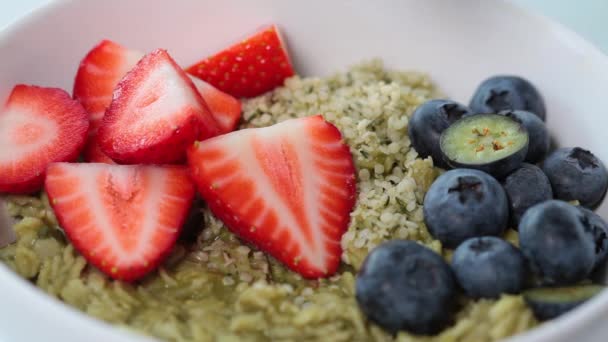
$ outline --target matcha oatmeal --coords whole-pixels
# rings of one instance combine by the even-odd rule
[[[341,239],[342,253],[339,271],[328,279],[306,280],[263,252],[237,238],[206,208],[201,208],[203,219],[201,230],[193,241],[179,241],[159,269],[135,283],[112,280],[86,262],[68,241],[58,224],[45,193],[38,197],[8,196],[8,213],[18,220],[14,228],[18,241],[0,250],[0,258],[10,267],[48,293],[92,316],[116,325],[168,341],[394,341],[494,341],[536,326],[536,321],[520,295],[504,295],[495,300],[481,299],[476,301],[460,298],[455,320],[437,336],[417,336],[402,332],[392,336],[365,319],[355,299],[355,276],[365,258],[374,247],[387,240],[404,239],[417,241],[447,257],[452,252],[443,250],[440,242],[432,238],[425,227],[422,208],[424,195],[440,172],[429,158],[421,159],[410,145],[407,132],[409,115],[422,103],[439,94],[426,74],[387,71],[379,60],[375,60],[326,78],[302,78],[295,76],[287,79],[284,86],[266,94],[243,102],[242,128],[269,126],[282,121],[322,113],[324,118],[339,129],[352,154],[357,176],[357,198],[348,229]]]

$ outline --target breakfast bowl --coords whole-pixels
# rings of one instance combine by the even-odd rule
[[[302,77],[332,77],[328,84],[340,83],[351,77],[364,79],[373,74],[392,82],[406,82],[387,90],[413,89],[412,98],[445,97],[467,104],[478,84],[492,75],[518,74],[532,82],[543,96],[546,107],[546,126],[557,146],[580,146],[591,151],[601,160],[608,161],[608,149],[603,142],[604,128],[608,123],[602,103],[608,78],[608,58],[577,35],[544,18],[527,12],[506,1],[450,1],[438,0],[416,1],[324,1],[290,2],[273,0],[212,2],[208,1],[113,0],[101,1],[59,0],[39,9],[0,33],[0,98],[7,98],[15,84],[33,84],[72,91],[79,63],[87,52],[102,39],[112,40],[137,51],[151,52],[158,48],[166,49],[180,66],[192,65],[260,27],[274,23],[280,29],[295,71]],[[182,340],[183,336],[171,336],[163,332],[165,322],[157,320],[148,328],[149,337],[131,331],[129,317],[118,320],[111,315],[122,315],[121,310],[94,313],[117,326],[91,317],[46,294],[0,262],[0,301],[4,304],[0,314],[0,340],[103,341],[146,341],[159,336],[169,340]],[[601,341],[608,331],[603,319],[608,314],[608,292],[604,292],[562,316],[510,337],[510,341]],[[267,99],[243,104],[246,119],[255,127],[254,112],[265,105]],[[287,80],[286,87],[295,91],[303,84],[322,88],[324,81],[295,79]],[[335,93],[335,106],[348,106],[348,99],[358,93]],[[240,336],[233,331],[208,336],[237,340]],[[600,216],[608,217],[608,204],[604,203],[595,210]],[[217,324],[211,316],[202,316],[199,326]],[[497,320],[508,314],[495,307],[490,314]],[[353,73],[330,76],[363,62]],[[0,226],[2,237],[11,236],[10,227]],[[413,71],[401,74],[384,73],[384,69]],[[230,329],[247,329],[245,319]],[[76,283],[67,283],[54,290],[55,296],[67,287]],[[315,321],[302,315],[298,324]],[[212,196],[213,183],[202,196]],[[222,278],[226,286],[233,286],[232,279]],[[343,131],[348,141],[357,135]],[[161,272],[159,276],[171,280],[171,275]],[[264,337],[280,340],[280,334]],[[378,332],[378,340],[389,337]],[[363,337],[347,335],[355,341]],[[221,219],[234,223],[228,216]],[[279,90],[277,98],[286,95]],[[54,192],[47,183],[47,192]],[[119,299],[115,306],[122,307]]]

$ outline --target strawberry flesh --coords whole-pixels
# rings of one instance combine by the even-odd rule
[[[100,121],[106,109],[111,104],[113,91],[118,83],[128,71],[132,69],[143,56],[143,54],[137,51],[129,49],[109,40],[103,40],[89,51],[80,64],[75,79],[73,93],[74,98],[79,101],[90,115],[92,121]]]
[[[278,86],[283,85],[285,79],[294,75],[294,70],[285,45],[276,26],[272,25],[257,32],[251,36],[228,48],[187,68],[187,72],[211,84],[221,90],[235,97],[254,97],[271,90]]]
[[[340,263],[341,252],[340,239],[347,229],[356,195],[355,169],[349,147],[345,145],[337,128],[318,115],[306,118],[289,120],[270,127],[241,130],[195,144],[188,150],[188,161],[194,179],[201,194],[214,214],[224,222],[228,228],[240,237],[272,255],[293,270],[308,278],[326,277],[335,273]]]
[[[156,268],[170,252],[179,235],[195,194],[195,189],[188,172],[187,168],[179,166],[159,166],[55,163],[49,166],[45,183],[45,188],[54,211],[61,226],[74,246],[89,262],[112,278],[127,281],[137,280]]]
[[[103,40],[89,51],[80,64],[75,79],[73,91],[74,98],[80,102],[88,113],[91,122],[90,135],[84,150],[84,157],[86,161],[95,162],[115,163],[102,152],[97,143],[96,134],[104,114],[112,99],[113,90],[128,71],[132,69],[143,56],[141,52],[129,49],[109,40]]]
[[[83,155],[84,160],[88,162],[95,163],[117,164],[116,162],[103,152],[100,147],[98,142],[98,138],[97,134],[90,134],[84,148]]]
[[[71,98],[69,94],[61,89],[22,85],[17,85],[12,91],[3,109],[0,113],[0,192],[5,193],[23,194],[32,193],[40,190],[43,184],[46,168],[50,163],[64,161],[72,161],[77,158],[85,142],[89,126],[88,116],[81,104]]]
[[[120,82],[114,92],[113,99],[103,118],[98,134],[101,150],[115,161],[125,164],[136,164],[141,163],[160,164],[184,161],[186,148],[196,140],[202,140],[218,135],[220,131],[205,102],[183,70],[178,66],[165,50],[159,49],[145,56]]]
[[[237,99],[226,93],[221,91],[208,83],[200,79],[190,75],[190,77],[194,84],[197,90],[201,95],[205,101],[218,125],[222,134],[229,133],[236,129],[237,126],[241,117],[241,102]]]

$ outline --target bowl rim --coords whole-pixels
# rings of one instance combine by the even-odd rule
[[[50,296],[27,280],[18,275],[5,264],[0,261],[0,282],[5,290],[17,299],[22,307],[29,307],[41,317],[53,317],[56,321],[60,317],[68,324],[80,324],[97,333],[101,333],[105,336],[124,339],[128,338],[132,341],[154,341],[149,337],[118,328],[114,325],[88,315],[54,297]],[[552,341],[569,336],[574,332],[579,331],[604,316],[608,314],[608,290],[604,290],[593,299],[565,314],[532,329],[508,338],[504,341],[511,342]],[[566,26],[535,11],[525,9],[519,4],[506,0],[497,0],[495,5],[517,12],[517,15],[537,24],[539,28],[551,33],[558,39],[567,39],[571,44],[575,44],[577,50],[595,65],[601,65],[608,73],[608,55],[603,52],[595,45]],[[0,42],[9,38],[18,31],[47,14],[47,12],[61,10],[61,8],[77,2],[79,0],[50,0],[32,8],[0,29]]]

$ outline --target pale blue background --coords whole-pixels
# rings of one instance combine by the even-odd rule
[[[522,7],[528,8],[560,21],[564,25],[569,27],[599,47],[604,53],[608,54],[608,0],[510,0]]]
[[[587,39],[599,47],[603,52],[608,54],[608,0],[509,0],[521,6],[538,12],[555,19],[574,30]],[[0,0],[0,30],[7,25],[32,9],[53,0]],[[457,0],[445,0],[448,1],[459,1]]]

